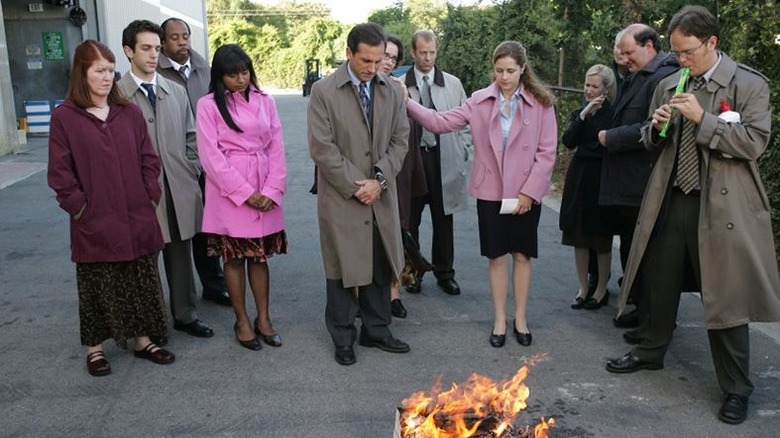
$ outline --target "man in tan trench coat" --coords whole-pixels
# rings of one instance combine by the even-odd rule
[[[160,51],[162,30],[157,24],[146,20],[136,20],[128,25],[123,34],[123,49],[130,62],[131,70],[117,83],[125,95],[142,110],[153,144],[162,164],[161,181],[163,195],[156,211],[164,239],[163,260],[169,289],[171,310],[175,329],[197,337],[213,337],[213,329],[198,319],[196,311],[197,296],[191,259],[191,238],[200,231],[203,212],[201,192],[198,183],[199,167],[193,118],[186,91],[183,87],[156,74],[156,63]],[[164,345],[168,340],[156,339],[157,345]]]
[[[348,33],[346,55],[348,60],[331,75],[315,83],[312,88],[307,116],[310,155],[318,168],[317,199],[321,247],[326,276],[327,301],[325,313],[326,326],[336,347],[335,358],[341,365],[350,365],[356,362],[353,346],[357,334],[354,322],[359,310],[362,320],[360,345],[397,353],[409,352],[409,346],[392,336],[388,326],[391,322],[390,293],[391,279],[399,277],[403,262],[402,247],[395,180],[406,153],[409,130],[401,88],[377,72],[384,55],[385,37],[382,28],[375,24],[359,24]]]
[[[753,70],[736,63],[718,49],[719,31],[717,20],[706,8],[688,5],[675,15],[669,25],[670,44],[682,67],[691,69],[686,91],[674,97],[681,73],[675,73],[661,81],[655,91],[651,108],[652,122],[642,128],[643,142],[648,149],[660,149],[660,155],[645,192],[622,287],[619,313],[623,312],[627,296],[634,283],[640,283],[647,295],[648,315],[640,327],[640,343],[625,356],[608,361],[606,370],[616,373],[629,373],[643,369],[660,369],[673,334],[680,295],[688,269],[701,293],[711,352],[718,381],[725,398],[717,417],[726,423],[737,424],[745,420],[753,385],[749,377],[749,321],[780,321],[780,288],[768,200],[759,176],[756,161],[766,149],[770,135],[771,114],[767,79]],[[668,119],[673,124],[665,140],[659,134]]]

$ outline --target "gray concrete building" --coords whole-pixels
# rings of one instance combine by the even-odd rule
[[[159,23],[170,17],[179,17],[188,22],[191,28],[193,49],[208,56],[205,0],[2,0],[0,14],[0,127],[0,155],[17,152],[26,138],[17,131],[19,119],[25,118],[29,135],[48,135],[48,114],[66,94],[73,52],[78,44],[85,39],[96,39],[109,46],[117,58],[117,71],[124,74],[130,67],[123,54],[121,44],[121,32],[128,23],[136,19],[147,19]]]

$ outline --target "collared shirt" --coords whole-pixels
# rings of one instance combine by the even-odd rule
[[[179,72],[182,66],[186,66],[187,68],[185,71],[185,75],[188,79],[192,71],[192,67],[190,61],[191,58],[188,58],[187,62],[183,64],[180,64],[171,58],[169,56],[168,58],[174,70],[178,71]]]
[[[359,90],[359,86],[362,81],[356,76],[352,70],[350,64],[349,66],[349,62],[347,68],[348,75],[351,81],[357,90]],[[370,101],[371,97],[371,93],[372,81],[367,81],[366,84],[367,84],[367,88],[369,99]]]
[[[722,59],[722,55],[719,51],[718,54],[718,58],[715,64],[703,75],[702,76],[705,80],[705,85],[710,80],[720,63]]]
[[[146,83],[150,83],[154,85],[155,91],[157,88],[157,74],[155,70],[152,79],[147,81],[141,79],[137,76],[131,71],[128,72],[137,84],[139,89],[148,97],[148,93],[146,89],[140,85]]]
[[[502,130],[503,148],[506,148],[509,135],[520,97],[520,87],[518,87],[516,91],[513,93],[510,104],[510,117],[508,118],[501,112],[501,108],[503,108],[506,99],[501,91],[499,89],[499,114]]]
[[[428,80],[429,86],[433,87],[434,72],[435,68],[431,69],[427,74],[421,72],[415,65],[414,69],[413,67],[415,78],[420,89],[423,82],[423,77],[427,76]]]

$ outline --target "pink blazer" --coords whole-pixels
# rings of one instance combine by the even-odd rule
[[[198,101],[196,123],[198,151],[201,162],[207,177],[203,223],[202,228],[203,232],[246,238],[266,236],[284,229],[282,202],[286,187],[286,165],[281,125],[273,98],[253,87],[250,92],[249,103],[239,94],[227,95],[227,106],[234,121],[244,132],[240,133],[232,130],[224,121],[218,110],[213,94],[206,95]],[[276,207],[265,213],[244,203],[255,191],[275,201]]]
[[[554,108],[541,105],[532,95],[521,88],[518,105],[509,135],[506,151],[503,147],[499,109],[499,88],[495,82],[486,88],[477,91],[459,107],[440,113],[422,106],[410,98],[407,103],[408,115],[431,132],[440,133],[457,131],[470,124],[474,148],[474,159],[468,187],[469,194],[476,199],[496,201],[506,198],[516,198],[522,193],[539,203],[550,190],[550,182],[557,149],[557,122]]]

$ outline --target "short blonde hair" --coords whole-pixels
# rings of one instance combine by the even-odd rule
[[[602,64],[595,64],[588,69],[585,76],[598,76],[601,80],[607,99],[613,104],[616,96],[616,82],[614,72],[608,67]]]

